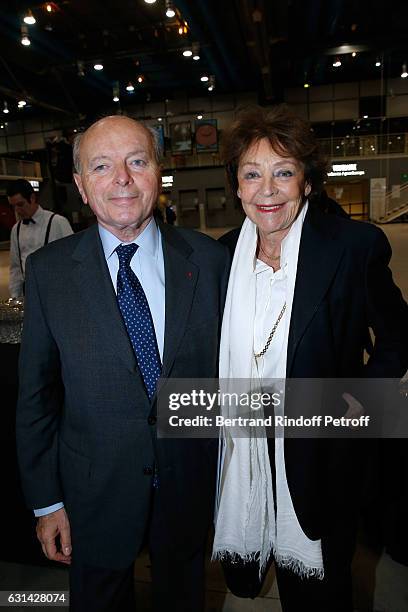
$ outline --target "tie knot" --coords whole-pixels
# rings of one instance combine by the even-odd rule
[[[138,244],[132,243],[131,244],[119,245],[116,249],[118,256],[120,266],[123,265],[129,265],[131,260],[133,256],[136,252],[138,248]]]

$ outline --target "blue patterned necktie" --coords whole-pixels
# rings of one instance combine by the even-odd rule
[[[119,307],[130,339],[135,353],[140,371],[150,400],[155,392],[157,382],[161,374],[161,362],[152,317],[146,296],[138,278],[130,267],[130,262],[139,245],[132,244],[120,245],[116,248],[119,260],[119,268],[117,278],[117,298]]]

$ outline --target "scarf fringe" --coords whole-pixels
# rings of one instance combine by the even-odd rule
[[[280,567],[291,571],[302,579],[307,579],[314,578],[322,581],[324,577],[324,568],[312,567],[306,565],[300,560],[292,556],[279,554],[274,549],[272,553],[275,563]],[[213,549],[211,561],[224,561],[229,560],[232,564],[236,561],[242,563],[260,562],[260,552],[250,552],[242,554],[225,549],[214,551]],[[262,579],[263,574],[268,558],[260,565],[259,572],[260,579]]]

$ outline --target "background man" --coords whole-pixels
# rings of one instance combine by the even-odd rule
[[[28,255],[50,242],[72,234],[72,229],[67,219],[48,210],[44,210],[39,204],[32,185],[23,178],[9,182],[7,193],[9,204],[14,208],[18,221],[13,227],[11,232],[10,253],[10,273],[9,288],[11,297],[20,297],[24,295],[25,262]]]
[[[159,192],[160,176],[154,138],[144,126],[124,116],[102,118],[88,129],[74,145],[75,179],[84,203],[90,205],[99,222],[86,231],[53,244],[28,257],[26,303],[20,370],[20,392],[17,420],[19,459],[27,502],[40,516],[36,533],[48,558],[71,564],[71,610],[78,611],[133,611],[133,562],[144,541],[149,541],[156,610],[201,611],[204,591],[203,563],[206,534],[212,517],[216,445],[203,440],[163,440],[156,437],[155,392],[157,377],[213,377],[217,374],[218,338],[229,264],[226,248],[200,233],[156,224],[152,216]]]

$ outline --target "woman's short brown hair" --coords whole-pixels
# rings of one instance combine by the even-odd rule
[[[309,123],[291,112],[286,105],[279,105],[268,109],[256,106],[248,108],[240,112],[235,120],[229,128],[225,130],[222,141],[222,157],[226,167],[229,182],[233,193],[236,198],[238,186],[238,168],[241,157],[253,143],[267,138],[275,152],[284,157],[291,157],[301,163],[304,172],[305,180],[311,187],[311,195],[318,194],[321,190],[326,174],[327,160],[321,152],[314,134]]]

